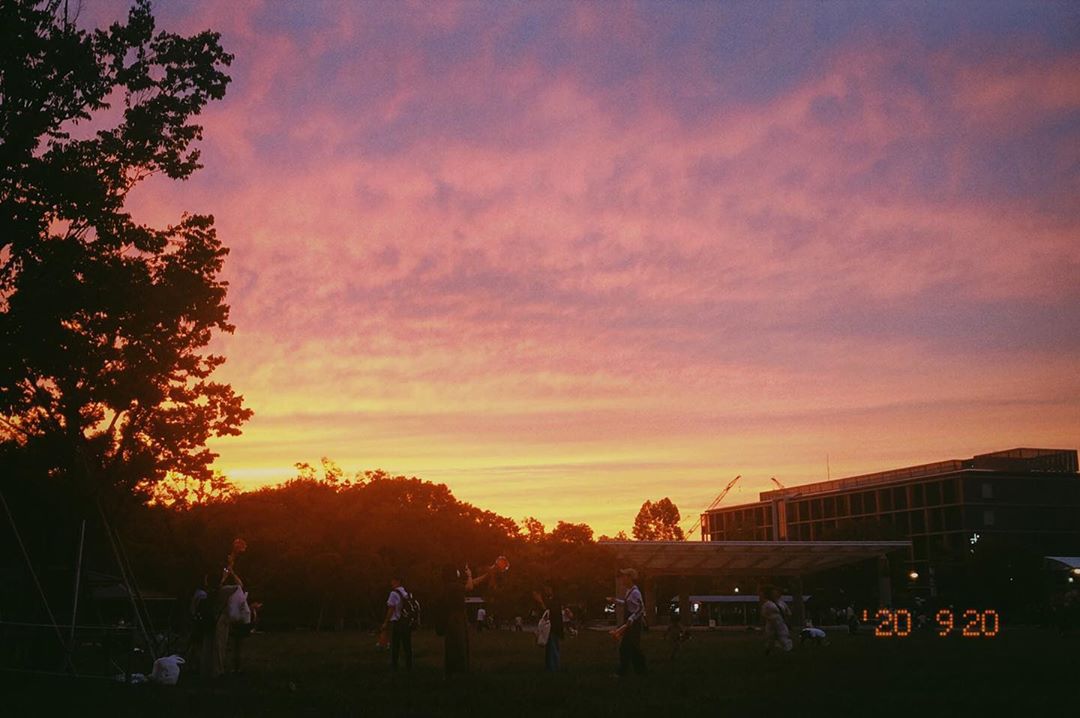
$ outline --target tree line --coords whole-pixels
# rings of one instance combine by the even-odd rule
[[[533,516],[516,521],[456,499],[448,486],[377,470],[347,474],[335,463],[324,458],[319,467],[297,463],[297,476],[281,484],[240,492],[220,475],[203,483],[177,479],[161,482],[151,503],[139,509],[143,517],[128,524],[141,575],[148,584],[179,594],[195,585],[205,574],[219,571],[225,549],[236,536],[244,538],[249,547],[238,570],[255,596],[266,605],[264,620],[272,624],[325,628],[375,625],[381,619],[389,576],[399,574],[418,597],[435,597],[440,583],[439,572],[444,565],[484,567],[500,554],[510,557],[512,567],[485,596],[490,614],[508,619],[532,610],[532,592],[550,580],[560,586],[564,600],[586,616],[602,616],[616,566],[614,554],[587,524],[561,521],[549,529]],[[671,534],[671,514],[657,515],[653,507],[661,502],[646,501],[635,522],[635,534]],[[161,550],[169,544],[184,548],[179,551]]]

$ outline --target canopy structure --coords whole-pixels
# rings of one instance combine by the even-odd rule
[[[733,578],[758,578],[769,577],[790,579],[795,625],[802,626],[804,618],[803,576],[820,571],[888,556],[891,552],[910,551],[910,541],[713,541],[691,542],[663,541],[610,541],[603,544],[613,550],[621,565],[634,568],[645,575],[644,589],[646,605],[656,606],[656,580],[662,577],[677,577],[680,584],[679,597],[679,614],[690,614],[690,598],[686,581],[689,577],[718,576]],[[891,587],[887,571],[879,572],[878,589],[880,605],[886,606],[891,604]],[[621,605],[616,608],[617,623],[622,621]],[[662,613],[654,617],[661,622],[665,619]]]
[[[688,599],[692,603],[738,604],[757,604],[762,599],[756,594],[714,595],[699,595],[691,594]],[[786,603],[791,603],[795,600],[793,596],[784,593],[780,598]],[[680,597],[674,595],[670,600],[671,603],[678,602]],[[812,596],[804,594],[801,601],[805,602],[809,600]]]
[[[603,543],[613,549],[621,563],[635,568],[649,576],[719,576],[740,577],[763,576],[801,576],[886,555],[892,552],[910,549],[910,541],[713,541],[691,542],[663,541],[613,541]]]
[[[1080,557],[1047,556],[1045,560],[1058,564],[1057,568],[1065,569],[1073,571],[1075,573],[1080,573]]]

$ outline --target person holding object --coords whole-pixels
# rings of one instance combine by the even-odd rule
[[[497,566],[492,566],[487,573],[474,577],[468,564],[461,571],[450,564],[442,569],[443,596],[439,612],[441,620],[436,625],[437,633],[441,627],[445,642],[444,663],[446,675],[468,672],[470,659],[465,596],[466,592],[473,590],[487,580],[493,570],[498,570]]]
[[[387,607],[382,629],[385,633],[389,626],[390,632],[391,654],[391,670],[397,672],[399,660],[399,653],[403,651],[406,670],[411,671],[413,655],[411,641],[412,621],[410,617],[403,615],[403,610],[411,596],[403,586],[400,578],[396,576],[391,578],[391,590],[386,603]]]
[[[623,568],[618,573],[619,587],[626,592],[623,598],[615,598],[614,602],[624,604],[626,618],[623,624],[609,633],[619,642],[619,665],[616,673],[620,677],[624,676],[632,666],[637,675],[645,675],[647,671],[645,659],[641,647],[641,639],[645,626],[645,607],[641,592],[637,585],[638,573],[634,568]]]
[[[534,591],[532,595],[543,611],[542,622],[545,616],[548,623],[548,634],[544,643],[545,655],[545,670],[549,672],[558,672],[560,668],[561,655],[560,646],[564,633],[563,607],[561,599],[558,594],[550,583],[546,583],[542,591]]]
[[[247,550],[247,543],[242,539],[237,537],[233,542],[224,567],[221,571],[219,580],[214,592],[209,599],[210,603],[209,622],[210,632],[204,639],[204,648],[203,675],[209,678],[216,678],[226,672],[226,655],[229,642],[229,634],[232,621],[229,608],[231,599],[236,591],[242,590],[243,583],[236,571],[236,560]]]

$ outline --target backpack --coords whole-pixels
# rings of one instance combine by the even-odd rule
[[[394,589],[401,598],[400,609],[400,621],[405,625],[411,629],[419,627],[421,608],[419,601],[412,594],[405,591],[401,588]]]

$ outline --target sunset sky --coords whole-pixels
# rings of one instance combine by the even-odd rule
[[[186,212],[212,213],[231,253],[226,268],[236,333],[214,343],[229,359],[221,371],[256,413],[240,437],[214,442],[219,468],[244,488],[287,479],[295,463],[329,456],[348,471],[379,468],[447,483],[458,497],[511,517],[589,522],[600,534],[629,528],[642,501],[670,495],[690,521],[736,473],[745,477],[726,503],[754,500],[773,475],[789,486],[825,478],[827,455],[833,477],[1020,446],[1080,448],[1080,3],[612,3],[194,2],[157,2],[159,28],[182,32],[216,28],[235,57],[228,96],[204,114],[203,169],[189,182],[148,181],[131,198],[135,217],[164,226]],[[83,25],[97,25],[123,15],[124,2],[83,0]]]

